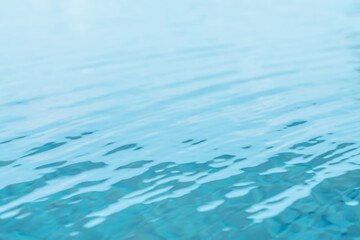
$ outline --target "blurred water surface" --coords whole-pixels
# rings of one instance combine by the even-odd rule
[[[288,0],[270,1],[215,0],[151,1],[140,0],[130,1],[2,1],[0,12],[0,239],[309,239],[353,239],[360,236],[360,12],[360,2],[355,0],[333,1]]]

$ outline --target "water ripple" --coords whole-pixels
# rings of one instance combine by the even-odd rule
[[[45,1],[19,6],[9,1],[0,13],[1,46],[6,46],[0,55],[0,154],[0,238],[9,239],[305,239],[358,239],[360,232],[360,193],[359,184],[360,162],[359,40],[360,4],[354,0],[331,2],[323,0],[315,3],[310,1],[250,2],[232,1],[219,3],[215,1],[149,2],[139,0],[132,2],[93,3],[66,1],[60,4]]]

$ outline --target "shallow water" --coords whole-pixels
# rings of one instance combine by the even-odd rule
[[[336,1],[284,0],[276,1],[164,1],[46,1],[24,2],[7,1],[0,10],[0,215],[0,239],[309,239],[354,239],[360,237],[360,2],[353,0]]]

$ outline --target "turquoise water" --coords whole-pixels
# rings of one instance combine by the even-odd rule
[[[51,1],[3,1],[0,15],[0,239],[273,239],[360,239],[360,2],[355,0],[331,1],[290,0],[268,1],[208,0],[156,1]]]

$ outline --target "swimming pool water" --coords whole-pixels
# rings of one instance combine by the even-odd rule
[[[318,0],[240,1],[236,0],[130,1],[3,1],[0,14],[0,239],[292,239],[360,239],[360,2],[355,0],[333,1]]]

